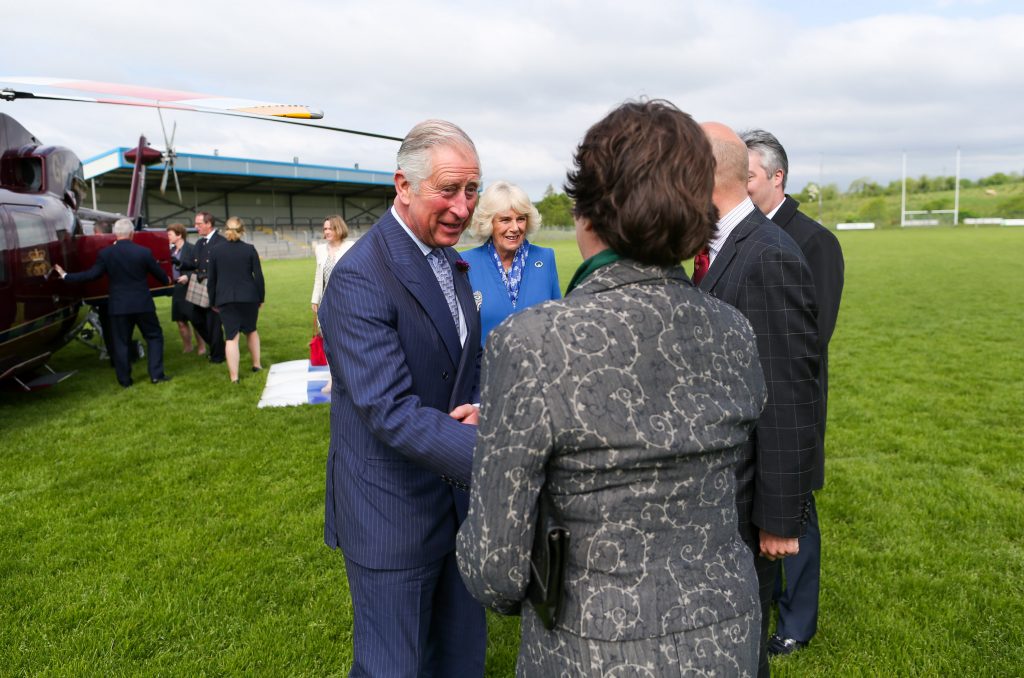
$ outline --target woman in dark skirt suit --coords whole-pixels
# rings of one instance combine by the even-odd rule
[[[518,676],[751,676],[757,671],[760,612],[757,581],[751,554],[739,535],[735,494],[737,463],[765,402],[766,391],[751,324],[735,309],[695,288],[680,263],[705,247],[717,222],[711,199],[715,165],[708,139],[692,118],[664,100],[624,104],[591,128],[578,148],[566,187],[575,204],[577,242],[584,259],[563,300],[545,302],[518,312],[492,331],[484,354],[479,433],[475,450],[469,511],[457,537],[457,561],[467,588],[479,601],[499,611],[513,611],[526,595],[539,492],[547,492],[570,533],[561,613],[553,630],[545,630],[531,606],[523,603]]]
[[[258,254],[253,246],[240,240],[245,229],[242,220],[237,217],[230,217],[227,221],[224,235],[227,242],[212,250],[208,270],[208,287],[211,306],[219,313],[225,336],[225,355],[231,383],[238,383],[240,354],[238,334],[245,333],[254,373],[262,369],[260,358],[260,340],[257,330],[258,311],[265,299],[265,285]]]
[[[183,353],[189,353],[193,351],[192,335],[194,334],[198,355],[206,355],[206,345],[198,331],[194,326],[190,328],[194,318],[193,313],[193,306],[185,299],[189,278],[180,269],[180,261],[190,261],[194,258],[192,245],[187,242],[187,234],[186,227],[180,223],[173,223],[168,226],[167,233],[171,249],[174,286],[172,297],[171,320],[177,324],[183,344]]]

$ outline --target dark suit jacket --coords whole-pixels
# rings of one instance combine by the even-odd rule
[[[699,287],[740,310],[749,320],[757,337],[758,351],[768,390],[767,402],[739,468],[737,495],[741,535],[753,546],[758,538],[757,527],[783,537],[801,537],[807,519],[808,501],[823,462],[819,455],[817,428],[820,394],[815,292],[811,272],[796,242],[755,208],[732,232]]]
[[[97,279],[106,274],[109,278],[109,302],[108,307],[110,315],[123,315],[156,311],[147,279],[150,274],[165,285],[171,283],[149,249],[128,240],[117,240],[112,244],[99,252],[96,263],[87,271],[76,273],[68,273],[64,279],[68,282],[85,282]]]
[[[208,275],[209,260],[213,250],[228,241],[216,230],[210,237],[209,241],[202,237],[197,240],[193,247],[193,255],[191,261],[186,262],[183,258],[181,268],[183,271],[196,273],[200,281],[205,280]]]
[[[326,474],[325,541],[331,547],[341,547],[347,557],[368,568],[399,569],[415,567],[435,561],[454,550],[455,534],[467,507],[468,494],[441,479],[443,475],[468,484],[477,427],[461,424],[447,415],[458,404],[478,402],[480,325],[467,275],[455,269],[456,250],[446,247],[458,299],[469,327],[463,348],[444,296],[427,259],[389,211],[335,264],[318,311],[333,379],[330,449]]]
[[[820,413],[819,432],[822,460],[824,456],[824,445],[828,383],[828,346],[836,324],[844,282],[844,260],[841,247],[835,235],[823,226],[798,210],[799,202],[787,195],[783,203],[772,218],[773,222],[785,230],[797,243],[804,255],[812,272],[818,309],[818,340],[821,363],[820,377],[822,404]],[[821,469],[822,476],[816,487],[823,485],[823,465]]]
[[[186,241],[182,241],[178,251],[176,253],[172,251],[172,259],[178,274],[187,273],[189,269],[182,266],[182,264],[191,265],[194,260],[195,252],[195,245]],[[175,259],[175,254],[177,255]]]
[[[229,303],[263,303],[265,298],[265,286],[259,256],[253,245],[240,241],[226,241],[211,250],[208,265],[208,289],[211,306]]]

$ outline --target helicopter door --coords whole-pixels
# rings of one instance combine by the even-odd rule
[[[0,206],[0,330],[5,330],[11,326],[13,322],[16,308],[13,291],[12,273],[15,250],[12,244],[12,239],[8,237],[8,220],[5,216],[3,208]]]
[[[9,206],[8,212],[13,222],[17,249],[17,260],[15,264],[18,268],[19,278],[41,285],[52,267],[50,259],[50,243],[56,240],[40,209],[35,207]]]
[[[64,248],[58,241],[52,223],[48,222],[40,208],[31,206],[15,206],[7,205],[6,210],[12,226],[13,241],[9,244],[13,253],[12,273],[17,301],[23,305],[23,319],[29,320],[49,313],[60,298],[66,303],[69,291],[62,285],[56,275],[50,275],[53,262],[60,263],[65,257]]]

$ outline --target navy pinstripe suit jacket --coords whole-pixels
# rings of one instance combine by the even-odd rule
[[[457,329],[429,263],[389,210],[334,267],[318,311],[333,378],[330,449],[326,477],[325,542],[332,547],[340,547],[347,557],[368,568],[401,569],[425,565],[454,550],[455,536],[468,504],[468,494],[444,481],[442,475],[469,484],[477,427],[459,423],[446,414],[457,405],[479,400],[480,323],[467,275],[455,269],[456,250],[446,248],[458,298],[469,328],[464,349],[460,344]]]
[[[820,464],[817,428],[820,404],[819,369],[815,290],[811,271],[797,243],[755,208],[731,233],[698,287],[739,309],[753,326],[767,389],[767,402],[738,468],[737,501],[740,534],[748,544],[757,544],[757,527],[782,537],[798,537],[804,533],[810,494],[814,488]]]

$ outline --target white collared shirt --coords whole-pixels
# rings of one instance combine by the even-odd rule
[[[421,251],[425,258],[433,249],[421,241],[400,216],[393,205],[391,211],[392,215]],[[459,313],[459,340],[464,348],[468,332],[468,327],[463,310],[456,294],[456,300]],[[454,271],[452,271],[454,284]]]
[[[732,231],[744,218],[754,210],[754,205],[749,197],[747,197],[726,214],[720,218],[717,224],[716,234],[709,243],[709,258],[712,263],[721,250]]]
[[[769,212],[766,215],[768,219],[772,219],[777,212],[785,201],[785,194],[782,200]]]

